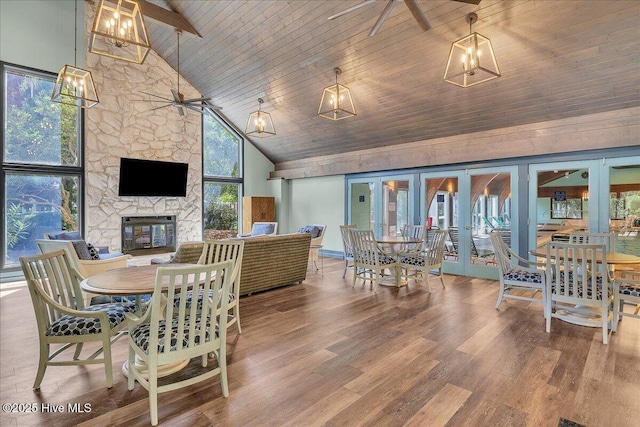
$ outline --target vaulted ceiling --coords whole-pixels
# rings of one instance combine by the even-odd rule
[[[259,97],[264,99],[263,110],[272,114],[277,136],[250,140],[274,163],[291,161],[443,137],[640,106],[640,1],[556,0],[482,0],[478,6],[452,0],[417,0],[433,28],[424,32],[402,1],[396,5],[376,35],[368,35],[388,1],[374,1],[338,18],[326,19],[361,1],[279,0],[230,1],[150,0],[153,4],[180,13],[202,37],[183,33],[180,44],[180,70],[185,79],[214,104],[222,107],[221,113],[243,132],[249,114],[257,109]],[[464,16],[473,11],[480,17],[473,30],[491,39],[503,77],[466,89],[443,82],[443,75],[451,43],[470,33]],[[334,66],[343,69],[338,81],[351,89],[358,116],[334,122],[316,115],[323,88],[335,82]],[[176,36],[173,28],[153,20],[147,20],[153,50],[177,68]]]

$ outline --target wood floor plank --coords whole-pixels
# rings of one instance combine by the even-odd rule
[[[351,287],[351,271],[342,279],[342,260],[324,258],[324,275],[310,270],[304,283],[241,297],[242,335],[230,328],[227,340],[230,397],[222,397],[219,377],[159,396],[159,425],[182,426],[374,426],[433,425],[557,427],[560,416],[593,427],[604,426],[637,427],[640,400],[640,320],[626,317],[606,346],[601,343],[600,329],[571,325],[553,318],[551,333],[546,333],[541,304],[509,300],[494,309],[499,287],[495,281],[446,275],[446,289],[434,282],[431,294],[420,279],[401,289],[382,287],[374,294],[368,285]],[[148,426],[150,422],[148,394],[138,383],[130,392],[120,370],[128,352],[125,338],[113,343],[114,386],[107,390],[102,366],[48,367],[39,392],[32,389],[37,363],[38,346],[35,318],[25,284],[0,284],[0,399],[3,403],[90,404],[91,413],[1,413],[0,426]],[[201,368],[196,359],[174,376],[185,377]]]

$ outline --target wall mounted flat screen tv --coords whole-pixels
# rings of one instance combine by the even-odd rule
[[[119,180],[119,196],[151,196],[182,197],[186,196],[188,165],[187,163],[182,163],[126,158],[121,158]]]

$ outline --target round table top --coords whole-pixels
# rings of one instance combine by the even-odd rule
[[[383,244],[413,244],[420,243],[423,241],[417,238],[400,236],[392,236],[386,235],[388,236],[376,237],[376,242]]]
[[[127,267],[110,270],[87,278],[82,281],[80,285],[83,290],[96,294],[111,295],[139,295],[153,293],[155,288],[156,274],[159,267],[183,267],[193,264],[176,264],[157,264]]]
[[[607,252],[606,256],[607,258],[607,264],[640,264],[640,257],[635,255],[617,252]],[[529,252],[534,256],[544,258],[546,257],[546,251],[537,249]],[[597,262],[601,262],[598,258]]]

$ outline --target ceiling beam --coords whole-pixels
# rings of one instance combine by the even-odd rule
[[[195,35],[200,38],[203,38],[196,29],[179,13],[165,9],[154,4],[150,3],[145,0],[138,0],[138,3],[142,11],[144,17],[147,17],[175,28]]]

